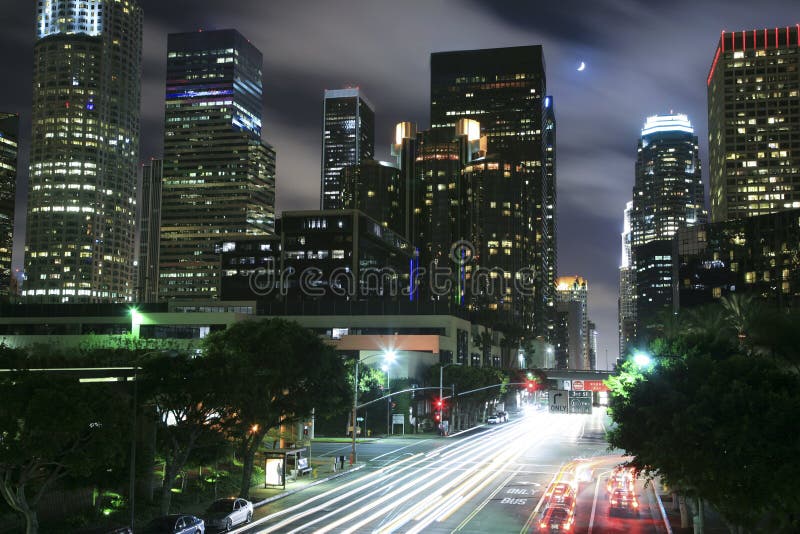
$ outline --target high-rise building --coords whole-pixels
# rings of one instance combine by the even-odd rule
[[[710,176],[710,197],[712,221],[717,222],[771,213],[800,207],[800,23],[788,27],[729,32],[722,31],[707,80]]]
[[[142,183],[140,207],[140,241],[137,288],[137,302],[153,303],[158,301],[158,293],[161,211],[161,201],[163,173],[163,160],[153,159],[148,163],[142,166]]]
[[[631,243],[635,272],[636,296],[635,301],[636,333],[638,337],[647,338],[659,324],[658,314],[672,308],[672,237],[679,228],[704,223],[707,217],[704,205],[704,196],[700,165],[698,141],[691,124],[685,114],[672,114],[647,117],[638,146],[631,218]]]
[[[356,165],[365,160],[374,159],[374,144],[375,122],[374,108],[359,87],[333,90],[325,90],[323,105],[323,122],[320,209],[343,209],[341,174],[342,167]]]
[[[0,300],[7,298],[11,292],[12,276],[12,265],[15,199],[17,172],[19,118],[18,114],[5,113],[0,112]]]
[[[748,295],[765,301],[771,306],[795,308],[800,305],[800,208],[770,214],[694,226],[680,230],[674,238],[673,268],[675,272],[674,294],[674,311],[710,303],[733,293]]]
[[[594,370],[598,369],[597,368],[598,337],[599,335],[596,325],[593,321],[588,321],[588,341],[589,363],[589,369]]]
[[[421,184],[417,183],[415,171],[417,128],[415,124],[410,122],[401,122],[395,126],[395,138],[391,148],[391,154],[396,158],[396,166],[400,171],[400,178],[403,194],[401,199],[402,227],[396,230],[410,242],[417,242],[411,237],[417,235],[419,230],[416,225],[419,221],[419,215],[422,209],[421,198],[422,191]]]
[[[168,38],[165,128],[160,244],[159,292],[161,298],[178,299],[196,298],[213,299],[219,297],[220,264],[216,249],[222,241],[270,234],[274,232],[275,151],[262,141],[262,53],[235,29],[172,34]]]
[[[341,173],[342,197],[342,208],[359,210],[376,220],[385,228],[390,229],[398,234],[403,235],[404,231],[405,192],[399,169],[389,163],[369,159],[355,165],[343,167]]]
[[[567,331],[567,336],[562,333],[556,337],[567,340],[568,369],[586,370],[591,368],[589,349],[588,292],[588,285],[586,280],[579,276],[564,276],[556,279],[556,298],[557,302],[556,309],[563,314],[567,313],[565,324]]]
[[[633,211],[631,215],[632,245],[636,246],[662,239],[669,239],[681,227],[705,222],[706,216],[698,141],[687,115],[679,114],[649,116],[642,130],[638,147],[633,194]]]
[[[556,270],[555,201],[556,176],[555,169],[555,122],[552,110],[552,98],[546,96],[545,65],[541,46],[524,46],[519,47],[435,53],[431,55],[431,125],[433,129],[452,128],[458,119],[469,118],[480,122],[481,134],[488,138],[488,154],[522,169],[524,189],[517,195],[524,200],[525,228],[523,235],[528,262],[536,271],[535,291],[529,307],[533,312],[521,323],[537,335],[549,336],[553,323],[554,281]]]
[[[621,245],[622,251],[619,272],[619,293],[618,308],[619,330],[619,356],[627,355],[629,348],[636,338],[636,287],[635,268],[633,263],[631,235],[631,213],[633,209],[633,202],[629,201],[624,211],[624,224],[621,236]]]
[[[27,300],[55,302],[130,302],[134,293],[135,206],[140,120],[140,85],[142,25],[142,10],[136,0],[52,0],[37,3],[36,38],[34,49],[32,126],[28,196],[25,269],[27,278],[23,295]]]

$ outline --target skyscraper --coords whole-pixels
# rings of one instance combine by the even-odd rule
[[[149,303],[158,301],[158,286],[162,190],[163,170],[163,160],[155,159],[142,166],[142,186],[140,208],[140,244],[137,289],[137,301]]]
[[[566,276],[557,278],[556,285],[556,297],[557,301],[556,308],[562,315],[562,328],[566,326],[567,334],[559,333],[556,337],[566,341],[568,358],[567,363],[567,368],[581,370],[590,369],[589,338],[588,303],[588,285],[586,280],[579,276]]]
[[[135,192],[138,158],[139,135],[142,11],[136,0],[52,0],[38,3],[34,52],[32,126],[26,236],[26,281],[23,296],[30,300],[56,302],[118,302],[131,300],[133,295],[135,240]]]
[[[216,250],[223,240],[233,240],[249,235],[268,235],[274,232],[275,151],[262,141],[262,54],[235,29],[174,34],[169,35],[168,46],[160,249],[159,291],[162,298],[218,298],[220,282],[220,262]]]
[[[698,140],[686,115],[678,114],[649,116],[642,130],[638,147],[633,195],[633,211],[631,215],[632,245],[638,246],[652,241],[671,238],[680,227],[705,222],[706,216],[699,153]]]
[[[13,236],[15,199],[17,172],[18,142],[19,118],[17,114],[5,113],[0,112],[0,301],[9,296],[12,273]]]
[[[528,262],[536,271],[535,290],[528,315],[522,323],[537,335],[549,337],[553,322],[554,285],[556,256],[555,215],[556,188],[555,157],[555,120],[552,111],[552,98],[546,96],[545,65],[541,46],[523,46],[519,47],[435,53],[431,55],[431,125],[433,129],[453,127],[458,119],[467,118],[480,121],[481,135],[488,137],[488,154],[519,168],[524,175],[524,187],[518,196],[525,201],[522,210],[526,218],[523,235]]]
[[[800,207],[800,23],[790,27],[730,32],[722,32],[708,76],[708,107],[711,215],[714,222],[766,214]]]
[[[672,310],[672,236],[682,227],[704,223],[707,217],[705,207],[697,138],[686,115],[670,114],[647,117],[638,146],[631,218],[631,233],[632,255],[635,267],[637,336],[646,336],[656,323],[656,312]]]
[[[405,206],[404,199],[405,193],[399,169],[386,162],[373,160],[365,160],[358,164],[343,167],[341,173],[343,208],[360,210],[380,223],[384,228],[388,228],[400,235],[404,234],[404,222],[403,211]]]
[[[363,161],[374,158],[374,141],[375,123],[374,108],[361,90],[356,87],[334,90],[325,90],[323,108],[321,186],[320,209],[342,209],[343,205],[342,195],[341,172],[343,166],[356,165]]]
[[[635,267],[633,262],[631,236],[631,213],[633,209],[633,202],[629,200],[624,211],[624,223],[621,235],[621,245],[622,251],[619,272],[619,290],[618,309],[619,331],[619,356],[624,357],[628,352],[629,347],[636,337],[636,286]]]

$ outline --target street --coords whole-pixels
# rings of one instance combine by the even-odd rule
[[[366,468],[350,476],[318,485],[257,509],[253,523],[235,532],[318,532],[493,533],[538,531],[541,513],[546,503],[544,492],[553,481],[574,477],[575,460],[591,470],[586,480],[577,484],[574,532],[665,532],[652,491],[637,481],[636,489],[641,505],[640,518],[609,517],[606,484],[610,471],[624,458],[609,455],[603,435],[608,420],[603,409],[596,409],[593,415],[567,415],[538,412],[516,414],[509,422],[485,427],[453,439],[391,440],[359,445],[359,461],[367,461]],[[349,451],[340,444],[331,444],[331,455],[345,454]]]

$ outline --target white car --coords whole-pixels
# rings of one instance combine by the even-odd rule
[[[240,498],[225,498],[214,501],[206,511],[205,516],[206,526],[221,529],[228,531],[237,525],[241,524],[248,523],[252,520],[253,512],[253,505],[250,501]]]
[[[497,424],[501,422],[501,420],[499,416],[496,415],[492,415],[488,417],[487,422],[489,424]]]

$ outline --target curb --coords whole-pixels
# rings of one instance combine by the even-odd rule
[[[667,534],[673,534],[670,521],[665,511],[662,500],[659,493],[656,489],[655,479],[653,484],[651,484],[651,489],[652,489],[657,502],[660,513],[665,525]]]
[[[265,505],[275,501],[289,496],[309,488],[340,477],[346,476],[365,467],[365,465],[363,464],[343,472],[332,475],[322,479],[320,479],[296,489],[285,491],[261,501],[255,502],[253,504],[254,509]]]

